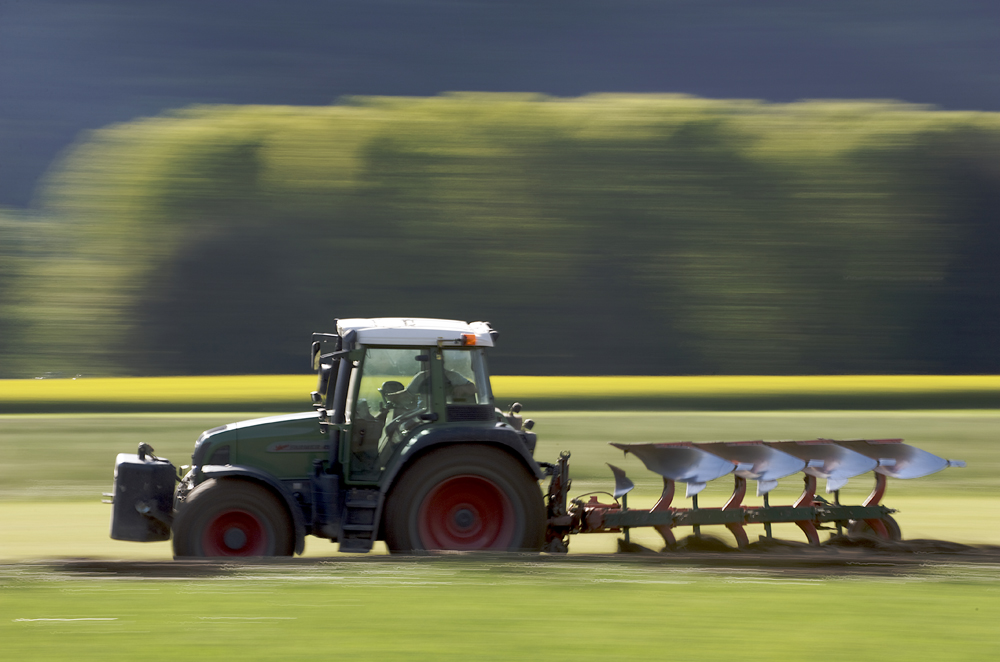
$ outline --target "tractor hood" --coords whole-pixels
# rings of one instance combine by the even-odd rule
[[[318,414],[315,410],[299,413],[265,417],[232,423],[205,431],[197,440],[192,457],[192,465],[197,466],[208,464],[227,464],[238,455],[237,445],[242,443],[266,441],[270,439],[284,441],[293,449],[304,443],[310,445],[310,449],[322,452],[329,447],[325,445],[326,437],[320,433],[318,423]]]

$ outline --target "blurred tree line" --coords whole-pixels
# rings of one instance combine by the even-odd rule
[[[695,374],[992,373],[1000,371],[1000,115],[946,112],[893,103],[824,102],[777,104],[670,96],[597,95],[568,100],[526,95],[460,94],[429,98],[354,98],[329,107],[203,106],[110,127],[85,136],[50,172],[42,192],[44,211],[33,218],[0,217],[0,377],[28,376],[48,371],[91,374],[222,374],[305,372],[309,332],[331,330],[337,316],[432,316],[490,320],[502,332],[493,370],[509,374]]]

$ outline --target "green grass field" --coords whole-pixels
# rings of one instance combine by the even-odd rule
[[[897,573],[830,575],[779,573],[748,569],[712,570],[617,560],[580,562],[569,558],[549,561],[468,559],[398,562],[338,562],[227,569],[219,573],[171,579],[52,571],[30,566],[0,567],[0,658],[7,660],[172,660],[180,656],[222,660],[350,659],[381,660],[562,660],[575,662],[627,659],[732,660],[768,661],[825,658],[878,662],[889,660],[993,660],[1000,645],[998,586],[994,568],[926,568]]]
[[[109,490],[114,457],[145,441],[178,464],[185,463],[200,431],[247,415],[226,413],[2,415],[0,425],[0,660],[168,659],[192,654],[209,659],[271,660],[311,656],[359,656],[374,660],[501,660],[547,658],[572,661],[629,658],[788,660],[842,653],[862,661],[933,659],[992,660],[1000,643],[996,566],[935,566],[843,573],[667,565],[611,555],[599,563],[580,552],[614,552],[615,536],[577,536],[567,558],[398,560],[384,556],[346,557],[327,541],[308,539],[305,560],[263,567],[225,567],[213,573],[167,578],[51,569],[66,559],[170,560],[169,543],[139,544],[108,539],[109,506],[100,503],[100,492]],[[995,446],[1000,410],[963,411],[747,412],[524,412],[537,420],[539,459],[554,459],[562,448],[572,451],[573,494],[611,488],[607,461],[625,468],[638,485],[629,503],[649,506],[659,492],[659,478],[606,444],[610,442],[829,437],[901,437],[931,452],[968,461],[969,466],[917,480],[892,482],[885,503],[896,508],[905,537],[929,537],[971,543],[1000,543],[1000,454]],[[719,479],[702,494],[702,505],[718,505],[727,497],[731,482]],[[844,502],[859,502],[870,488],[870,477],[861,476],[843,491]],[[772,495],[772,503],[795,499],[800,482],[792,476]],[[657,535],[635,531],[633,540],[658,548]],[[799,540],[796,528],[776,528],[776,535]]]

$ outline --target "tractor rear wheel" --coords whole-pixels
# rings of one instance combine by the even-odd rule
[[[851,520],[848,530],[848,535],[865,535],[882,537],[880,533],[874,530],[870,524],[865,520]],[[888,535],[888,540],[893,541],[898,541],[902,540],[901,530],[895,519],[888,514],[880,520],[884,526]]]
[[[294,550],[294,532],[286,510],[274,495],[261,486],[240,479],[210,479],[195,488],[180,508],[174,522],[173,552],[176,557],[291,556]]]
[[[405,471],[386,501],[384,525],[385,539],[390,551],[406,553],[441,550],[539,551],[543,543],[545,530],[545,512],[543,499],[537,481],[521,463],[502,450],[485,446],[447,446],[430,452]]]

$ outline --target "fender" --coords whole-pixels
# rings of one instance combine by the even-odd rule
[[[301,554],[304,550],[304,539],[306,534],[305,521],[301,508],[292,495],[284,485],[272,475],[254,467],[239,465],[206,465],[201,468],[201,474],[206,478],[239,477],[259,483],[268,488],[280,496],[292,519],[295,537],[295,554]]]
[[[394,483],[397,476],[412,463],[414,459],[427,449],[439,446],[460,443],[477,443],[502,447],[513,455],[539,480],[544,479],[544,474],[529,451],[521,437],[514,429],[500,423],[496,427],[462,426],[431,428],[419,432],[407,442],[400,454],[399,459],[383,477],[380,491],[384,496]]]

